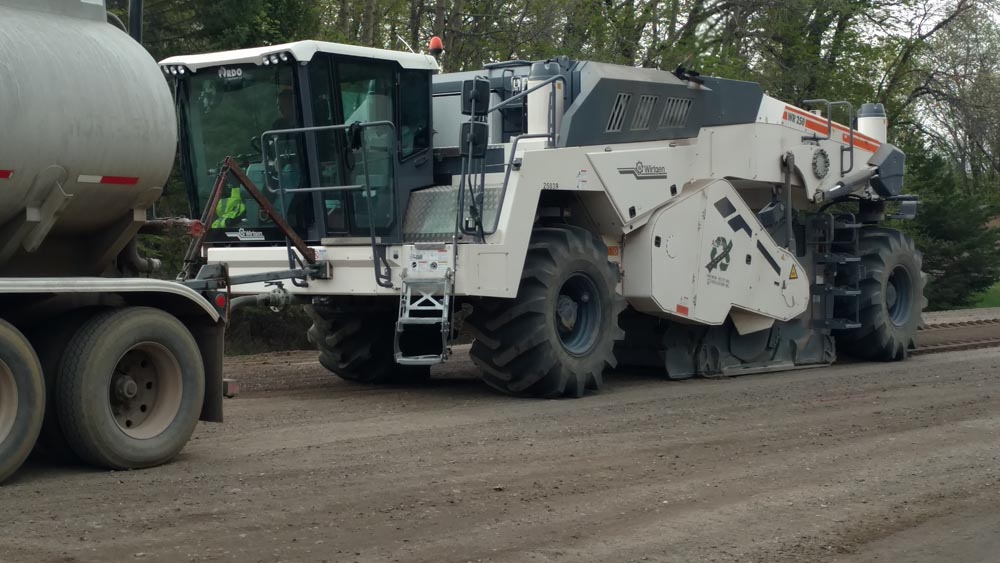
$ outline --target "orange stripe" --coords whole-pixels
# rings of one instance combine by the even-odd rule
[[[810,113],[791,106],[786,106],[785,111],[796,114],[807,119],[805,125],[807,129],[821,134],[826,135],[828,131],[827,121],[820,118]],[[856,131],[855,130],[853,146],[869,152],[876,152],[881,145],[880,141]],[[845,144],[849,142],[850,129],[839,123],[833,121],[832,126],[834,131],[838,131],[842,133],[841,142]]]

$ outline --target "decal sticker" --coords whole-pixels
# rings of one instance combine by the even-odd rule
[[[793,266],[792,264],[791,271],[789,277],[790,280],[794,280],[798,279],[798,276],[797,269],[794,264]]]
[[[228,69],[224,67],[219,67],[218,74],[219,78],[230,80],[233,79],[239,79],[243,77],[243,72],[242,68]]]
[[[727,271],[731,262],[731,254],[733,247],[733,242],[720,235],[712,243],[710,254],[710,260],[706,267],[709,273],[707,275],[707,284],[714,285],[727,288],[731,285],[729,279],[719,274]],[[712,273],[717,270],[718,274]]]
[[[226,237],[237,239],[242,242],[251,241],[264,241],[265,239],[263,232],[241,228],[235,232],[226,232]]]
[[[447,270],[450,264],[450,255],[447,249],[437,249],[423,250],[410,253],[411,264],[411,268],[414,272],[425,273],[432,273]]]
[[[721,273],[727,271],[731,261],[731,252],[733,247],[733,243],[724,237],[720,236],[713,241],[710,256],[710,262],[706,265],[706,269],[711,272],[718,268]]]
[[[742,231],[746,233],[749,239],[753,237],[753,232],[750,226],[744,218],[737,211],[735,207],[727,197],[724,197],[713,204],[722,217],[728,220],[729,227],[736,233]],[[756,244],[756,248],[773,269],[777,275],[781,276],[781,267],[759,239]]]
[[[781,274],[781,270],[778,264],[767,250],[763,244],[758,240],[756,245],[758,250],[769,264],[778,276],[782,275]]]
[[[637,180],[666,179],[668,176],[667,171],[665,166],[644,164],[639,160],[634,167],[626,168],[618,168],[619,173],[623,175],[633,175]]]

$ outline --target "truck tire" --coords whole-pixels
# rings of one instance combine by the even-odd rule
[[[615,367],[614,346],[625,335],[619,325],[619,316],[625,307],[625,301],[616,291],[619,274],[618,267],[607,260],[608,249],[600,239],[586,230],[571,226],[535,228],[530,242],[516,299],[485,299],[476,304],[467,321],[475,338],[470,353],[473,360],[481,370],[483,381],[499,391],[518,396],[548,398],[581,397],[587,389],[597,390],[602,386],[605,367]]]
[[[308,332],[308,340],[318,347],[320,364],[334,374],[348,381],[372,385],[405,382],[423,381],[430,377],[430,366],[400,366],[395,363],[393,342],[395,326],[395,317],[388,313],[359,310],[337,310],[323,306],[307,305],[306,310],[313,323]]]
[[[50,461],[61,463],[76,463],[80,461],[70,447],[63,433],[58,418],[58,410],[56,406],[56,384],[58,377],[60,364],[69,342],[83,324],[103,309],[97,307],[89,307],[65,314],[53,319],[26,333],[39,358],[44,375],[46,402],[44,422],[35,450]]]
[[[922,255],[916,248],[911,238],[894,229],[879,227],[865,227],[860,232],[859,246],[863,270],[860,282],[860,328],[834,332],[840,351],[856,358],[877,361],[895,361],[905,359],[909,350],[915,347],[916,333],[920,325],[922,312],[927,303],[924,293],[925,277],[922,271]]]
[[[175,317],[157,309],[142,307],[131,307],[101,312],[83,324],[67,345],[56,382],[56,402],[61,428],[71,448],[81,460],[93,465],[115,470],[144,468],[160,465],[173,459],[188,442],[199,420],[205,393],[205,377],[203,360],[197,343],[186,327]]]
[[[0,320],[0,483],[7,479],[21,466],[32,450],[40,432],[44,418],[45,394],[42,369],[37,356],[29,342],[20,331],[5,321]]]

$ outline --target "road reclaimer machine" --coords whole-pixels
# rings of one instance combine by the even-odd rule
[[[808,100],[797,106],[766,96],[758,84],[705,76],[679,68],[674,72],[563,59],[498,62],[472,72],[442,73],[432,56],[312,41],[178,57],[160,61],[164,72],[175,78],[183,168],[192,206],[212,226],[192,263],[227,264],[232,272],[247,275],[302,263],[301,244],[333,273],[289,288],[314,321],[308,335],[326,368],[347,380],[376,383],[428,377],[429,366],[446,361],[461,324],[475,337],[470,352],[486,384],[519,396],[576,397],[601,386],[604,370],[620,364],[657,368],[671,378],[741,374],[831,364],[840,352],[879,361],[903,360],[911,349],[924,304],[921,256],[911,239],[883,222],[914,217],[917,199],[903,192],[904,154],[886,141],[887,123],[882,105]],[[290,239],[243,194],[258,185],[286,220],[298,240]],[[267,285],[241,285],[238,292],[266,292]]]
[[[134,469],[160,465],[175,457],[188,441],[199,420],[221,422],[223,394],[223,332],[230,308],[228,287],[236,282],[221,265],[205,269],[183,284],[148,277],[160,263],[139,253],[136,234],[199,224],[153,220],[149,215],[173,167],[177,141],[177,122],[170,87],[153,58],[124,30],[110,24],[103,0],[0,0],[0,54],[0,124],[4,133],[0,141],[0,482],[13,475],[36,445],[59,458],[70,456],[109,469]],[[296,272],[277,272],[251,279],[308,278],[313,269]],[[133,15],[141,21],[141,2],[132,0]]]

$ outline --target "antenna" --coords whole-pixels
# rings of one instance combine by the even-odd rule
[[[405,40],[402,36],[397,33],[396,35],[397,39],[403,43],[410,52],[415,54],[415,52],[411,47]]]

